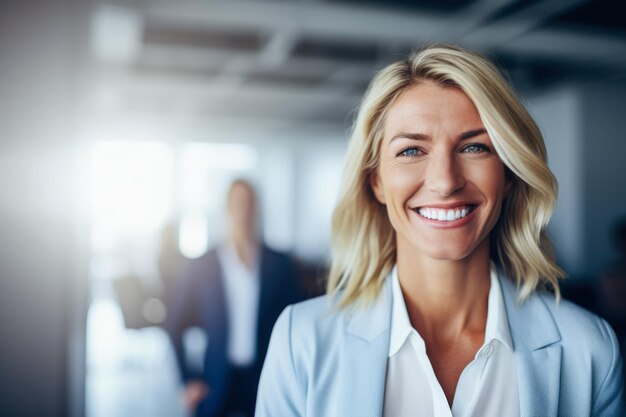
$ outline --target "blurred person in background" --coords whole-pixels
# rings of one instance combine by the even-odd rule
[[[225,241],[200,258],[188,261],[175,287],[166,326],[172,340],[184,386],[183,396],[186,407],[198,417],[249,417],[253,415],[258,380],[274,322],[285,306],[301,299],[294,265],[287,255],[272,250],[263,244],[258,221],[258,201],[253,187],[247,180],[237,179],[230,185],[227,198],[228,230]],[[194,326],[202,328],[208,337],[202,373],[194,372],[186,357],[183,336],[185,330]]]
[[[361,104],[348,149],[342,189],[332,220],[333,255],[326,296],[287,307],[276,322],[259,387],[256,417],[312,416],[513,417],[557,417],[620,416],[624,405],[622,361],[616,336],[606,321],[565,300],[559,300],[559,279],[563,274],[555,261],[545,230],[556,202],[557,182],[549,168],[542,134],[496,67],[483,56],[453,45],[434,45],[382,69],[372,81]]]

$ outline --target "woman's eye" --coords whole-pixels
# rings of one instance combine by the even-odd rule
[[[405,149],[398,154],[398,156],[406,156],[410,157],[417,156],[423,153],[417,148],[412,147],[410,148]]]
[[[489,148],[486,145],[482,144],[476,143],[474,144],[470,144],[466,146],[462,149],[463,152],[470,153],[476,153],[489,152]]]

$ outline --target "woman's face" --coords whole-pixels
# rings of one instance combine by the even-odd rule
[[[502,203],[510,187],[503,164],[497,154],[472,101],[459,89],[451,87],[444,88],[429,82],[424,82],[405,91],[389,110],[385,124],[378,170],[371,176],[371,184],[378,201],[386,205],[388,215],[396,234],[398,253],[418,253],[434,259],[460,260],[471,254],[488,236],[499,218]]]

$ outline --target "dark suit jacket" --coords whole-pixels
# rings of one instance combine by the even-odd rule
[[[210,386],[210,396],[201,404],[203,416],[212,416],[220,410],[228,387],[231,367],[227,358],[227,348],[228,332],[223,275],[216,251],[214,248],[201,258],[189,261],[173,291],[171,298],[166,328],[172,340],[182,378],[184,382],[195,378],[204,380]],[[273,325],[285,306],[301,299],[298,289],[297,277],[293,262],[288,256],[263,246],[260,253],[259,277],[260,281],[259,310],[258,314],[255,367],[258,380],[269,342]],[[190,369],[185,359],[182,337],[185,330],[193,326],[197,326],[205,330],[209,339],[205,356],[203,374],[199,375]]]

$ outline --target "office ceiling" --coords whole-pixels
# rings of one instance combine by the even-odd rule
[[[174,120],[181,125],[202,122],[235,130],[242,125],[320,132],[347,129],[368,82],[379,69],[421,45],[437,42],[454,42],[479,50],[494,58],[506,70],[518,89],[528,93],[562,83],[607,81],[626,78],[626,8],[618,2],[603,0],[436,0],[420,1],[398,0],[300,0],[183,0],[179,1],[121,1],[101,3],[94,12],[95,108],[112,113]]]

